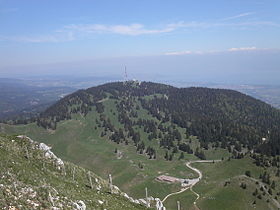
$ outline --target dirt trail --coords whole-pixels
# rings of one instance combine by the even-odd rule
[[[180,190],[180,191],[168,194],[162,201],[162,202],[166,201],[167,198],[173,195],[179,194],[184,192],[185,191],[189,189],[195,194],[197,198],[196,199],[194,202],[194,205],[196,209],[199,209],[196,205],[197,200],[199,199],[200,195],[194,191],[193,191],[192,187],[200,181],[202,177],[202,172],[196,168],[193,167],[189,164],[196,163],[208,163],[219,162],[222,160],[198,160],[194,161],[190,161],[186,163],[186,166],[197,173],[200,176],[197,178],[193,179],[191,185],[187,187]]]
[[[190,161],[186,163],[186,166],[197,173],[199,176],[198,178],[194,179],[193,180],[190,186],[187,187],[180,190],[180,191],[168,194],[162,201],[162,202],[166,201],[167,198],[173,195],[179,194],[182,193],[187,190],[190,189],[190,191],[194,193],[196,195],[196,199],[193,204],[194,204],[194,208],[197,210],[199,210],[199,209],[196,204],[197,201],[200,197],[200,195],[196,192],[193,190],[193,186],[194,186],[201,180],[203,176],[201,171],[191,166],[192,163],[214,163],[222,161],[220,160],[197,160],[195,161]],[[251,180],[255,182],[259,182],[259,186],[261,186],[265,189],[265,193],[270,197],[274,204],[279,210],[280,208],[280,203],[271,196],[265,188],[263,183],[258,180],[251,177],[248,177],[244,175],[240,175],[239,177],[243,177]]]
[[[196,196],[197,197],[193,204],[194,204],[195,209],[199,209],[196,204],[197,201],[200,197],[200,195],[192,189],[194,185],[198,183],[202,178],[202,176],[203,176],[201,171],[196,168],[193,167],[189,164],[196,163],[212,163],[219,162],[222,160],[200,160],[196,161],[191,161],[187,163],[186,162],[186,166],[196,172],[199,176],[196,182],[193,183],[190,187],[191,192],[193,192]]]

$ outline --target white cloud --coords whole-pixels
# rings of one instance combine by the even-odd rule
[[[202,29],[220,27],[234,27],[238,28],[253,27],[267,26],[272,27],[280,27],[280,24],[274,22],[268,21],[247,21],[231,23],[218,21],[219,22],[200,22],[192,21],[190,22],[180,21],[175,23],[167,24],[159,28],[148,28],[145,25],[136,23],[127,25],[116,25],[94,24],[77,24],[67,25],[58,30],[46,35],[32,36],[0,36],[0,41],[8,41],[27,42],[34,43],[57,42],[63,42],[72,41],[85,35],[92,34],[104,33],[109,34],[115,34],[131,36],[148,35],[157,34],[168,33],[182,29]],[[191,54],[187,51],[182,52],[171,52],[171,54]],[[241,17],[249,15],[251,13],[245,13],[235,16]],[[195,53],[198,54],[198,52]]]
[[[248,16],[255,14],[255,12],[246,12],[248,13],[243,13],[233,16],[222,19],[224,20],[230,20],[237,19]]]
[[[262,50],[264,49],[259,49],[255,47],[241,47],[239,48],[232,48],[228,49],[229,52],[244,51],[251,51],[258,50]]]
[[[219,51],[215,50],[207,51],[191,51],[185,50],[187,51],[181,51],[167,52],[163,54],[168,56],[172,55],[170,56],[175,55],[198,55],[211,54],[224,52],[226,51]]]
[[[256,51],[263,52],[268,51],[272,52],[275,51],[279,52],[280,50],[280,49],[264,48],[258,48],[254,46],[250,47],[246,47],[232,48],[225,50],[218,50],[200,51],[181,51],[167,52],[163,54],[168,56],[171,55],[195,55],[193,54],[198,55],[211,54],[224,53],[235,52]]]
[[[194,52],[190,51],[178,51],[174,52],[168,52],[164,54],[166,55],[181,55],[194,54]]]
[[[96,33],[102,33],[115,34],[135,36],[142,35],[167,33],[184,28],[189,29],[195,28],[196,29],[206,28],[221,27],[242,27],[271,26],[279,27],[280,25],[276,23],[268,21],[250,21],[234,23],[215,22],[211,23],[207,22],[194,22],[196,21],[188,22],[181,21],[179,22],[165,25],[161,28],[148,29],[145,25],[136,23],[127,25],[116,25],[94,24],[76,24],[68,25],[64,26],[62,30],[71,31],[74,33],[85,33],[89,34]],[[245,13],[239,15],[240,17],[245,15]],[[250,13],[246,13],[248,15]]]
[[[126,25],[116,25],[94,24],[76,24],[68,25],[64,26],[62,30],[71,31],[74,33],[78,32],[81,33],[85,33],[89,34],[96,33],[100,33],[115,34],[135,36],[149,34],[156,34],[167,33],[175,31],[183,28],[186,29],[200,29],[204,28],[223,27],[242,27],[246,26],[250,27],[261,26],[279,26],[279,24],[273,22],[265,21],[258,21],[233,23],[215,22],[210,23],[208,22],[200,22],[192,21],[190,22],[180,21],[176,23],[167,24],[161,28],[157,28],[149,29],[145,25],[137,23]]]
[[[63,30],[70,30],[74,32],[89,33],[107,33],[125,35],[131,35],[133,36],[151,34],[156,34],[167,33],[172,32],[181,28],[204,28],[218,26],[223,26],[216,23],[209,23],[192,21],[190,22],[179,21],[179,22],[168,24],[160,28],[158,28],[148,29],[145,25],[137,23],[135,23],[127,25],[115,25],[93,24],[77,24],[67,25],[63,27]]]
[[[90,33],[111,33],[125,35],[135,35],[154,34],[165,33],[173,31],[177,28],[171,25],[168,25],[160,29],[149,29],[145,28],[145,26],[141,24],[120,25],[113,25],[93,24],[87,24],[85,25],[69,25],[64,27],[64,29],[68,29],[81,32]]]

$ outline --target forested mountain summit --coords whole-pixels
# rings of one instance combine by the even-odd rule
[[[274,156],[280,154],[280,111],[261,101],[236,91],[223,89],[197,88],[199,87],[183,88],[178,88],[167,85],[149,82],[128,81],[110,83],[87,89],[78,91],[65,97],[44,111],[37,120],[37,124],[45,128],[55,130],[59,121],[73,119],[73,116],[77,114],[84,116],[93,111],[100,115],[100,120],[95,123],[105,129],[100,135],[106,135],[115,142],[122,142],[132,138],[135,145],[141,149],[141,137],[134,126],[144,127],[145,132],[149,135],[149,139],[157,139],[161,147],[169,149],[182,146],[180,142],[181,133],[174,127],[184,129],[186,136],[197,136],[202,146],[206,148],[209,143],[214,143],[223,148],[234,148],[237,152],[241,152],[243,147],[248,151],[254,150],[261,153]],[[111,101],[117,112],[112,113],[117,117],[118,125],[110,119],[108,112],[104,111],[104,102]],[[147,111],[150,119],[145,119],[140,113],[141,109]]]

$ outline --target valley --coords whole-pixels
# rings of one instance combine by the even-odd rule
[[[252,98],[247,98],[236,92],[223,92],[215,98],[210,98],[211,106],[217,106],[217,110],[222,110],[228,119],[235,118],[235,124],[231,125],[237,129],[246,129],[245,133],[250,133],[247,138],[242,139],[235,129],[226,131],[228,121],[221,118],[217,124],[215,120],[215,109],[207,113],[207,106],[202,110],[199,104],[205,104],[204,99],[209,96],[219,94],[219,90],[211,89],[186,89],[191,91],[195,91],[195,95],[183,96],[194,105],[193,108],[185,101],[184,107],[193,111],[180,116],[168,109],[166,103],[171,100],[171,105],[176,104],[175,110],[181,107],[182,99],[174,97],[177,90],[172,87],[153,83],[142,83],[128,82],[127,84],[119,83],[107,84],[83,91],[79,91],[66,97],[40,115],[37,121],[24,125],[14,125],[0,124],[1,133],[24,134],[50,145],[55,153],[64,160],[72,162],[94,172],[105,179],[112,174],[114,184],[134,198],[145,198],[145,187],[147,187],[149,196],[157,197],[163,200],[167,195],[181,190],[180,183],[174,184],[159,182],[155,179],[160,175],[167,175],[180,178],[197,178],[198,174],[190,168],[186,167],[186,162],[203,160],[222,160],[221,162],[209,163],[192,163],[193,167],[201,171],[203,175],[201,180],[190,189],[166,198],[164,205],[169,209],[176,209],[177,201],[180,201],[181,209],[222,209],[230,206],[234,209],[254,208],[259,209],[267,208],[278,209],[273,199],[279,198],[280,187],[277,183],[273,190],[270,186],[272,182],[278,183],[280,179],[277,175],[279,168],[279,159],[272,165],[273,158],[263,159],[258,153],[269,154],[274,151],[269,149],[269,144],[261,150],[259,140],[253,140],[267,135],[266,129],[274,130],[273,125],[259,131],[258,125],[264,125],[258,119],[259,115],[254,122],[250,119],[255,119],[254,111],[252,105],[247,111],[246,103],[255,104],[259,112],[261,107],[268,117],[273,112],[272,121],[278,121],[279,113],[272,108]],[[262,195],[261,199],[253,195],[256,188],[260,191],[259,185],[262,181],[259,175],[266,172],[270,174],[270,182],[263,184],[273,193]],[[258,180],[259,184],[257,184],[245,176],[246,171],[250,171],[250,177]],[[192,116],[185,127],[182,116]],[[235,97],[240,104],[235,104],[228,97]],[[247,113],[248,118],[238,111],[240,109]],[[259,166],[255,165],[258,157],[261,161]],[[219,103],[225,103],[224,108],[220,109]],[[203,127],[208,121],[213,124]],[[259,151],[255,156],[252,150]],[[213,117],[207,119],[207,114]],[[198,200],[195,192],[200,196]],[[167,117],[170,113],[172,118]],[[212,126],[211,130],[207,129]]]
[[[26,121],[33,117],[37,115],[51,105],[66,95],[71,93],[77,90],[77,89],[69,86],[49,84],[45,84],[40,80],[35,83],[31,80],[16,79],[4,78],[0,78],[0,99],[1,97],[0,105],[0,122],[16,120],[19,121],[24,119]]]

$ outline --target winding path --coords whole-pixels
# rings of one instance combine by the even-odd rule
[[[187,187],[184,188],[179,191],[172,193],[168,194],[162,201],[162,203],[166,201],[166,199],[173,195],[179,194],[182,193],[187,190],[190,189],[190,191],[194,193],[196,196],[196,200],[193,202],[195,209],[199,209],[196,205],[197,200],[200,198],[200,195],[192,189],[194,185],[198,183],[202,178],[203,176],[201,171],[191,166],[192,163],[214,163],[222,161],[220,160],[198,160],[194,161],[190,161],[186,163],[186,167],[187,167],[196,172],[199,176],[198,178],[192,179],[192,183]],[[270,197],[274,204],[279,210],[280,208],[280,203],[271,196],[268,192],[263,183],[260,183],[259,180],[255,179],[251,177],[248,177],[244,175],[240,175],[240,177],[244,177],[251,180],[255,182],[259,182],[259,186],[262,186],[264,189],[266,194]]]
[[[162,201],[162,203],[166,201],[167,198],[173,195],[179,194],[184,192],[185,191],[189,189],[195,194],[197,198],[196,199],[194,202],[194,206],[198,209],[198,207],[196,205],[196,201],[199,199],[200,195],[194,191],[192,190],[193,186],[199,182],[201,180],[202,176],[202,172],[196,168],[192,167],[191,164],[194,163],[208,163],[219,162],[222,160],[198,160],[194,161],[190,161],[186,163],[186,166],[197,173],[199,176],[198,178],[192,179],[192,183],[188,187],[184,188],[179,191],[172,193],[168,194]]]
[[[191,187],[187,187],[185,188],[184,188],[179,191],[172,193],[168,194],[162,201],[162,203],[166,201],[165,200],[169,197],[173,195],[179,194],[185,191]]]

